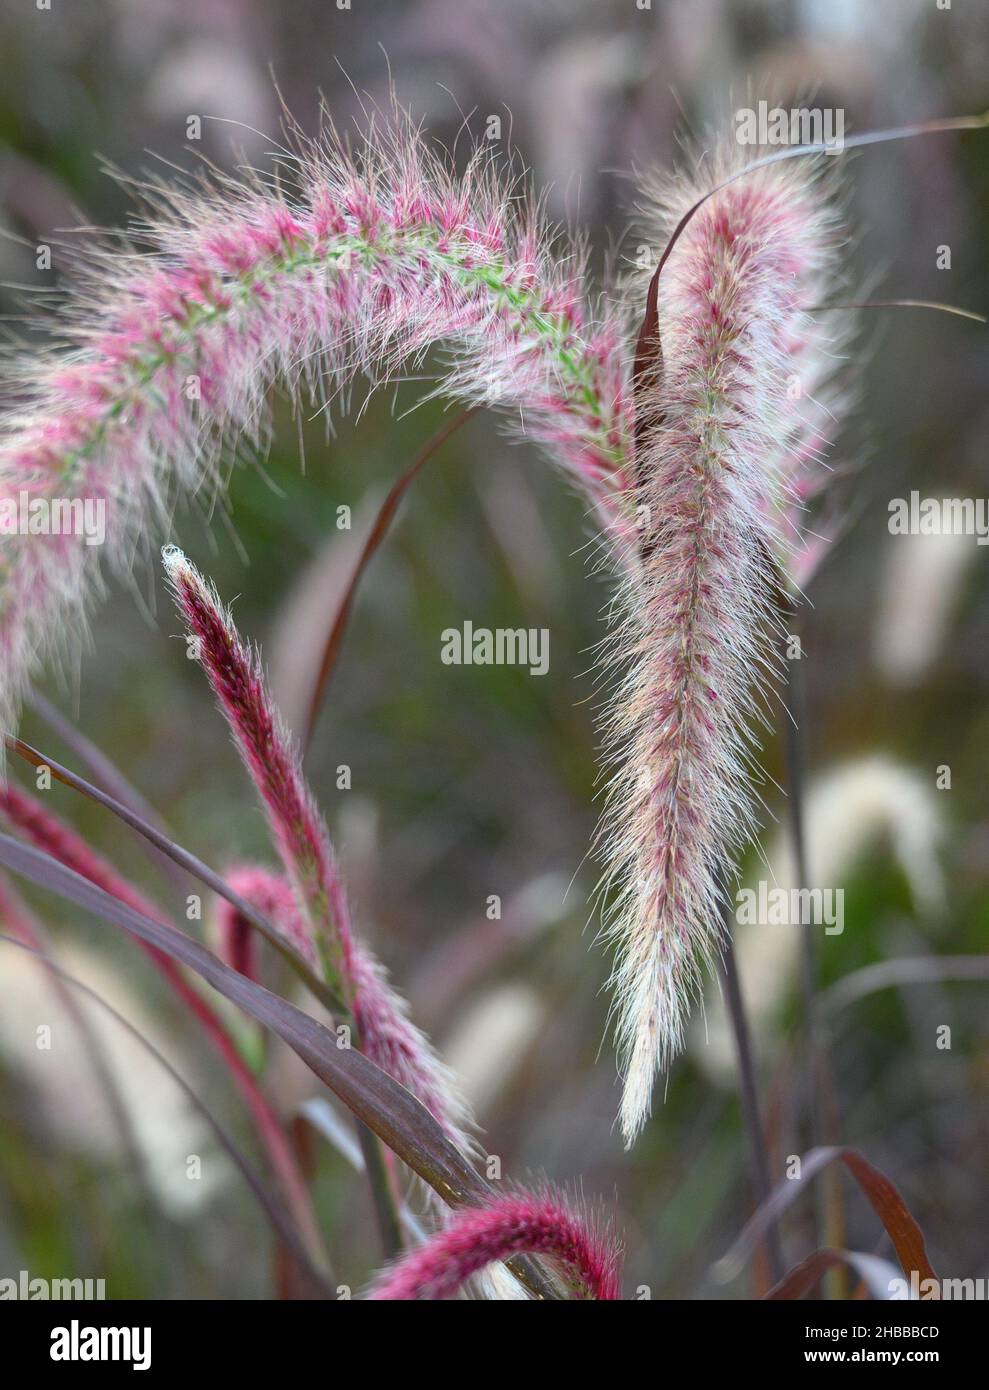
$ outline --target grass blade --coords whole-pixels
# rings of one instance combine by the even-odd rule
[[[158,813],[103,750],[72,724],[59,709],[37,691],[32,691],[30,697],[31,707],[69,751],[82,767],[86,769],[99,787],[164,834],[166,827]],[[175,890],[185,893],[185,878],[178,873],[174,861],[152,846],[146,852],[158,871]]]
[[[79,792],[111,812],[198,880],[229,902],[258,930],[281,957],[285,959],[314,995],[332,1012],[340,1009],[340,1002],[321,979],[263,916],[249,903],[231,889],[220,876],[189,851],[180,846],[135,811],[38,750],[18,738],[5,736],[6,746],[36,768],[47,767],[57,780]]]
[[[873,1255],[845,1250],[822,1248],[794,1267],[765,1295],[765,1299],[773,1301],[796,1300],[811,1289],[826,1272],[837,1267],[848,1266],[857,1274],[874,1299],[887,1300],[891,1298],[890,1284],[901,1277],[896,1268],[887,1261]]]
[[[310,702],[306,724],[301,741],[303,750],[307,749],[311,741],[320,710],[336,661],[360,581],[374,554],[381,544],[406,492],[425,465],[441,447],[478,408],[472,407],[460,412],[430,438],[388,491],[362,549],[347,588],[339,605],[326,642]]]
[[[731,1248],[714,1266],[713,1274],[718,1281],[727,1282],[740,1271],[759,1238],[773,1221],[796,1200],[816,1174],[833,1162],[840,1161],[847,1168],[874,1209],[894,1246],[901,1265],[908,1278],[915,1272],[920,1280],[937,1278],[928,1258],[923,1234],[895,1185],[857,1150],[849,1147],[832,1146],[813,1149],[802,1158],[800,1179],[784,1179],[748,1222]]]
[[[904,957],[878,962],[861,968],[841,978],[821,996],[822,1011],[830,1017],[846,1007],[876,992],[889,988],[936,982],[977,982],[989,980],[989,956],[967,955]]]

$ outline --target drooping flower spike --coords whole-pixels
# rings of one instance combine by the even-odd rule
[[[438,343],[449,344],[448,370],[437,389],[461,401],[503,407],[585,489],[608,527],[623,485],[627,435],[619,316],[585,295],[582,258],[575,244],[555,242],[537,214],[480,150],[464,175],[457,178],[405,118],[397,114],[388,133],[377,133],[354,153],[331,133],[300,143],[276,187],[263,177],[151,188],[135,242],[84,253],[74,294],[53,321],[60,340],[47,355],[34,341],[8,363],[12,407],[0,420],[0,503],[16,506],[23,491],[37,506],[105,505],[106,545],[87,544],[85,534],[5,534],[0,565],[0,727],[11,729],[25,684],[43,659],[79,632],[102,570],[101,551],[128,573],[139,545],[167,517],[175,492],[217,482],[222,459],[268,437],[268,388],[277,383],[291,395],[310,394],[322,406],[359,371],[379,383]]]
[[[166,547],[162,554],[168,580],[191,641],[263,807],[289,883],[254,869],[249,901],[260,898],[279,930],[310,960],[317,960],[353,1025],[356,1045],[422,1102],[461,1148],[471,1149],[467,1109],[425,1037],[409,1020],[406,1005],[389,985],[382,967],[355,936],[347,899],[328,832],[303,775],[297,751],[268,695],[258,653],[244,643],[215,590],[176,547]]]
[[[648,1115],[654,1077],[682,1047],[689,1002],[719,944],[723,894],[733,859],[754,827],[750,753],[759,679],[770,664],[777,559],[787,548],[786,525],[801,464],[814,450],[829,408],[825,390],[846,326],[834,318],[822,328],[803,308],[828,300],[835,277],[839,235],[828,191],[813,168],[789,166],[762,169],[705,201],[682,232],[656,287],[656,366],[639,406],[647,422],[637,430],[638,572],[626,590],[626,617],[611,647],[625,674],[610,715],[609,736],[618,767],[603,831],[612,916],[607,927],[616,942],[615,1007],[625,1078],[620,1120],[627,1143],[634,1139]],[[661,247],[704,190],[682,179],[654,190],[652,231]],[[726,152],[723,167],[706,170],[705,179],[725,177],[740,160]]]
[[[568,1204],[559,1194],[518,1192],[495,1199],[488,1207],[460,1209],[427,1243],[403,1257],[380,1275],[367,1296],[374,1301],[440,1300],[456,1294],[471,1277],[500,1262],[525,1253],[552,1257],[558,1263],[572,1298],[610,1301],[620,1299],[621,1251],[614,1238]]]

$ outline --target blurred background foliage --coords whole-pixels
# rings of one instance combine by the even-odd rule
[[[607,1024],[606,955],[594,942],[592,841],[597,811],[594,651],[605,632],[608,576],[594,571],[589,520],[532,447],[508,442],[494,417],[474,416],[424,469],[362,586],[308,764],[339,847],[361,925],[474,1097],[490,1148],[513,1179],[543,1174],[613,1208],[628,1245],[627,1289],[647,1283],[654,1297],[736,1296],[760,1287],[758,1273],[721,1289],[708,1272],[751,1210],[730,1046],[717,1049],[718,987],[709,990],[710,1045],[699,1027],[642,1141],[626,1155],[613,1128],[618,1092]],[[344,11],[325,0],[119,0],[115,2],[3,0],[0,152],[0,281],[39,287],[33,247],[72,225],[121,225],[130,199],[100,168],[100,157],[130,176],[208,159],[264,163],[280,121],[275,83],[303,128],[314,129],[320,90],[342,129],[360,117],[360,92],[387,106],[389,67],[399,97],[460,157],[494,113],[556,216],[586,231],[600,269],[626,233],[634,169],[675,159],[678,134],[725,116],[751,79],[779,95],[842,108],[855,131],[987,108],[989,10],[960,0],[945,12],[931,0],[659,0],[645,11],[632,0],[356,0]],[[846,889],[845,931],[819,945],[822,986],[890,957],[980,953],[988,924],[989,604],[985,551],[973,541],[893,540],[886,529],[890,497],[985,494],[987,330],[956,318],[902,310],[868,315],[848,375],[860,403],[838,443],[832,498],[846,525],[814,581],[800,624],[813,857]],[[95,1083],[71,1040],[42,1064],[27,1056],[51,992],[33,965],[0,954],[0,1271],[106,1276],[110,1296],[262,1297],[273,1289],[268,1233],[246,1193],[190,1119],[190,1144],[205,1157],[208,1180],[180,1199],[159,1173],[145,1195],[110,1135],[84,1115]],[[445,416],[412,381],[366,397],[361,382],[331,424],[307,408],[300,426],[281,404],[269,457],[234,471],[227,510],[181,507],[169,533],[216,581],[245,632],[260,641],[288,717],[298,728],[307,671],[383,493]],[[924,1228],[935,1266],[945,1275],[985,1276],[989,1061],[984,985],[926,983],[874,993],[834,1014],[832,1063],[837,1132],[896,1180]],[[186,655],[154,564],[144,564],[132,590],[114,584],[82,663],[46,691],[160,809],[178,839],[218,868],[244,858],[271,860],[262,821],[198,669]],[[941,299],[986,311],[989,143],[975,135],[922,139],[848,158],[849,281],[878,296]],[[210,1104],[250,1143],[238,1099],[148,965],[123,938],[35,897],[61,948],[81,953],[79,971],[166,1042]],[[800,1022],[792,942],[739,928],[777,1170],[795,1146],[793,1044]],[[309,1141],[317,1197],[341,1277],[357,1286],[379,1260],[364,1188],[329,1145]],[[439,633],[470,619],[476,626],[549,628],[550,672],[442,665]],[[54,805],[135,879],[163,894],[136,843],[89,805],[56,790]],[[170,1084],[147,1063],[134,1105],[152,1111],[145,1134],[171,1129],[160,1164],[179,1163],[186,1137],[159,1109]],[[267,1083],[285,1114],[318,1088],[272,1048]],[[848,1189],[846,1244],[889,1255],[872,1212]],[[766,852],[779,873],[784,798],[768,779]],[[812,1203],[805,1197],[786,1225],[793,1260],[810,1249]],[[58,753],[65,747],[32,715],[25,736]],[[194,153],[185,142],[189,114],[211,118]],[[764,753],[770,779],[782,777],[780,748],[770,739]],[[490,894],[502,899],[501,921],[485,918]],[[338,507],[352,508],[353,530],[337,529]],[[940,765],[951,767],[951,791],[935,788]],[[950,1052],[935,1045],[942,1024],[953,1030]],[[951,271],[935,266],[941,245],[951,246]],[[826,777],[847,777],[828,803]],[[753,851],[745,876],[764,874]]]

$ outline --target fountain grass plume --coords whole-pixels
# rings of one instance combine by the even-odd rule
[[[327,981],[349,1015],[357,1046],[419,1099],[461,1148],[472,1149],[467,1108],[456,1092],[450,1076],[421,1032],[409,1020],[406,1004],[391,987],[382,967],[355,936],[348,901],[326,825],[303,775],[297,749],[269,697],[258,651],[245,644],[215,590],[174,545],[162,550],[169,585],[192,643],[191,650],[201,664],[261,802],[289,884],[255,869],[254,893],[262,892],[280,932],[293,943],[306,938],[305,956],[318,959]]]
[[[239,864],[228,868],[223,879],[235,893],[263,916],[315,972],[320,968],[312,933],[300,913],[298,901],[290,883],[281,875],[262,866],[251,864]],[[215,901],[215,926],[224,959],[242,972],[257,978],[257,943],[255,927],[237,908],[225,898],[217,897]]]
[[[700,207],[681,234],[658,281],[653,367],[637,400],[636,501],[638,527],[636,571],[626,588],[625,617],[610,642],[610,657],[621,665],[622,679],[608,719],[608,743],[619,768],[611,782],[602,838],[610,896],[606,930],[616,943],[615,1012],[625,1080],[620,1117],[626,1142],[631,1143],[649,1115],[654,1078],[682,1048],[690,1001],[720,943],[721,896],[738,852],[754,828],[753,750],[761,681],[771,669],[778,562],[786,559],[794,502],[818,453],[823,417],[828,415],[827,382],[847,326],[838,319],[821,326],[804,307],[825,302],[838,270],[841,236],[831,191],[812,161],[763,168],[723,189]],[[728,150],[700,173],[654,186],[650,234],[660,248],[703,192],[743,164],[738,150]],[[641,307],[645,286],[639,283],[634,300]]]
[[[559,1265],[570,1294],[575,1299],[612,1301],[620,1298],[621,1250],[612,1235],[553,1191],[540,1193],[518,1192],[498,1197],[485,1207],[462,1209],[421,1247],[406,1255],[380,1274],[367,1296],[373,1301],[439,1300],[453,1296],[471,1277],[512,1256],[530,1254],[549,1256]]]
[[[67,523],[60,535],[6,533],[0,562],[0,727],[12,729],[26,684],[43,660],[77,639],[105,571],[103,555],[126,576],[140,551],[167,523],[175,496],[220,483],[224,460],[267,444],[271,386],[327,409],[335,394],[360,371],[377,384],[418,364],[435,343],[447,348],[438,394],[507,410],[585,491],[608,525],[625,478],[628,408],[619,317],[586,293],[583,255],[576,243],[555,238],[530,199],[480,150],[460,176],[398,111],[354,149],[328,128],[314,140],[299,134],[279,161],[278,178],[209,176],[143,188],[143,216],[130,234],[78,254],[74,282],[56,310],[39,321],[42,336],[8,355],[9,405],[0,419],[0,504],[15,507],[22,494],[35,507],[105,506],[106,544],[88,545],[78,523]]]

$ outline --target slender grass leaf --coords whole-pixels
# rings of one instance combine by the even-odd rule
[[[161,818],[144,796],[138,791],[107,754],[70,722],[54,705],[35,690],[30,697],[31,707],[65,745],[82,766],[88,770],[97,785],[161,832],[165,833],[166,827]],[[178,873],[174,861],[152,845],[146,851],[156,868],[176,891],[183,891],[186,879]]]
[[[6,746],[34,767],[47,767],[57,780],[79,792],[111,812],[181,867],[234,906],[241,915],[254,926],[303,981],[313,994],[332,1012],[340,1011],[340,1002],[324,982],[265,917],[245,899],[231,889],[220,876],[196,856],[176,843],[135,811],[40,751],[17,738],[6,736]]]
[[[811,1178],[834,1161],[840,1161],[849,1171],[876,1212],[892,1242],[904,1272],[909,1276],[915,1272],[920,1279],[937,1280],[928,1258],[923,1233],[894,1184],[858,1151],[852,1148],[833,1146],[813,1149],[801,1159],[801,1178],[785,1179],[759,1207],[728,1252],[714,1266],[713,1274],[716,1279],[726,1282],[737,1275],[763,1232],[806,1188]]]
[[[349,583],[338,607],[328,635],[312,694],[302,741],[303,750],[308,748],[338,655],[360,581],[374,554],[381,544],[406,492],[425,465],[442,446],[478,408],[472,407],[460,412],[430,438],[388,491],[377,514],[374,524],[363,546]]]
[[[861,968],[841,978],[820,996],[820,1006],[826,1014],[831,1015],[869,995],[887,988],[946,981],[973,982],[989,980],[989,956],[967,955],[936,957],[908,957],[878,962]]]
[[[891,1298],[891,1284],[901,1277],[899,1271],[887,1261],[876,1256],[853,1251],[822,1248],[794,1267],[765,1295],[765,1299],[774,1301],[798,1299],[812,1288],[828,1270],[838,1266],[848,1266],[857,1273],[874,1299],[883,1301]]]

